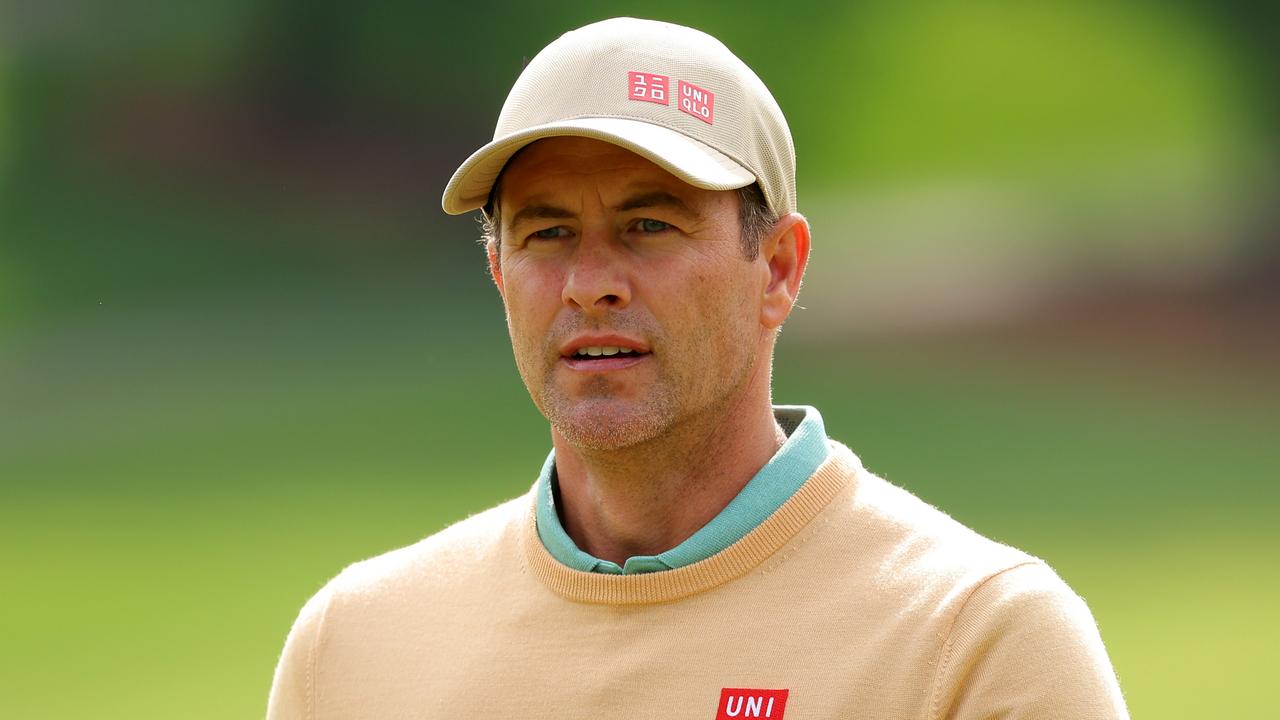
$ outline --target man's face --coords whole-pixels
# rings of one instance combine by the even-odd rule
[[[556,429],[573,444],[597,450],[616,450],[718,420],[741,400],[755,373],[768,371],[760,360],[772,333],[761,324],[761,298],[770,273],[764,261],[747,261],[740,239],[739,201],[735,192],[708,191],[690,186],[639,155],[598,140],[569,137],[540,140],[526,148],[505,169],[500,190],[500,259],[490,257],[505,304],[517,367],[535,403]]]

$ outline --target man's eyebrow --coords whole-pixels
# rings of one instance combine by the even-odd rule
[[[631,196],[612,209],[617,212],[622,212],[651,207],[671,207],[687,215],[698,216],[680,197],[666,191],[654,191]]]
[[[630,196],[611,209],[617,212],[621,212],[654,207],[671,207],[685,214],[695,216],[697,215],[684,201],[674,194],[666,191],[653,191]],[[572,211],[554,205],[535,203],[523,207],[513,215],[510,222],[512,226],[528,220],[541,219],[568,219],[577,216]]]
[[[560,207],[544,204],[532,204],[523,207],[513,215],[511,222],[513,226],[527,220],[536,219],[566,219],[576,216],[570,211]]]

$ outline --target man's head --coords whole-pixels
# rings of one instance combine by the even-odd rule
[[[684,428],[713,424],[750,404],[768,404],[773,338],[794,304],[808,254],[808,225],[794,210],[794,163],[790,137],[780,111],[758,78],[716,40],[694,30],[661,23],[618,18],[563,35],[532,61],[507,99],[494,140],[468,159],[451,180],[443,201],[447,211],[462,212],[484,206],[489,264],[505,305],[517,366],[536,404],[564,439],[584,449],[615,450],[661,438]]]

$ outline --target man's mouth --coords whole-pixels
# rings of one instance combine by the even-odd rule
[[[631,348],[614,346],[586,346],[579,349],[569,357],[577,359],[587,359],[601,357],[628,356],[633,356],[643,354]]]
[[[620,337],[602,337],[598,338],[584,338],[571,343],[562,349],[562,359],[571,370],[582,372],[608,372],[624,370],[638,364],[650,354],[650,350],[639,342]],[[588,344],[577,345],[580,341]]]

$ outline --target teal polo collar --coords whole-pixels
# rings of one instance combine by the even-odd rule
[[[582,571],[615,574],[633,574],[675,569],[710,557],[743,537],[779,508],[813,473],[828,456],[825,428],[821,416],[815,408],[807,406],[774,406],[775,417],[788,437],[782,446],[721,512],[686,540],[670,550],[654,555],[629,557],[623,566],[597,558],[579,549],[561,525],[555,506],[555,457],[552,449],[542,468],[536,487],[536,520],[539,537],[550,554],[565,566]]]

